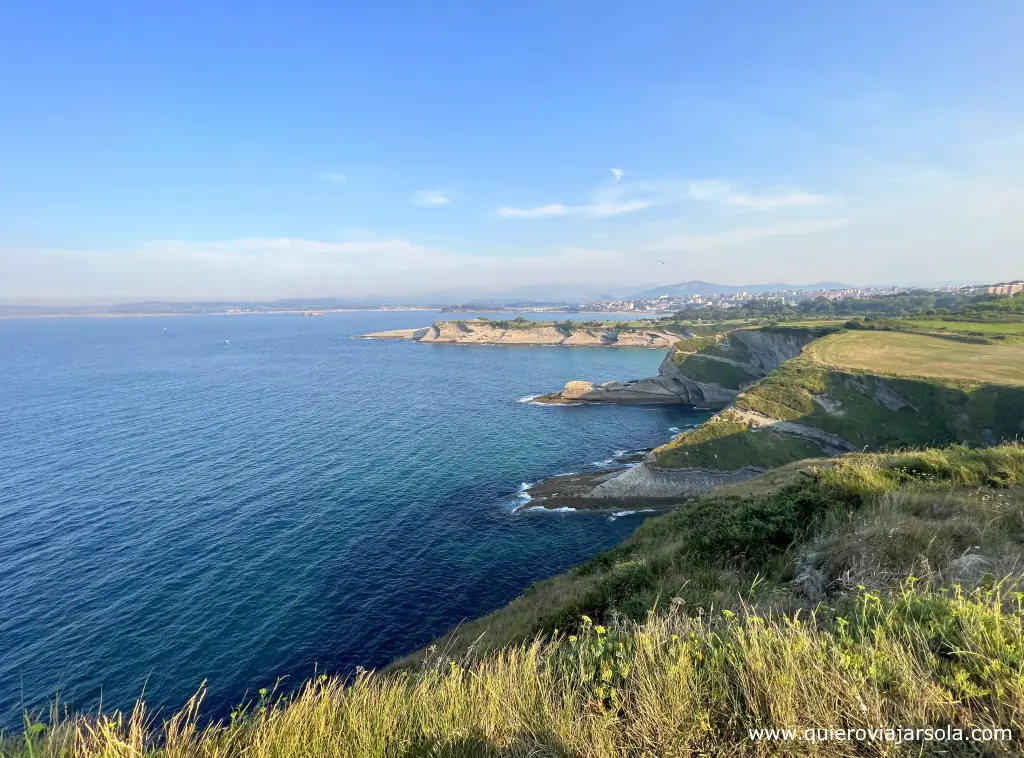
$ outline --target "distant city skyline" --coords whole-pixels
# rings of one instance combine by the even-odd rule
[[[572,297],[556,289],[534,296],[518,291],[486,293],[477,298],[456,296],[450,293],[433,296],[338,298],[299,297],[270,300],[154,300],[114,303],[0,304],[0,317],[26,315],[75,315],[185,313],[253,313],[287,311],[302,311],[319,316],[324,310],[365,309],[436,309],[457,312],[506,309],[528,311],[560,310],[564,312],[630,311],[645,312],[674,310],[685,307],[735,307],[750,302],[767,300],[791,304],[823,297],[832,300],[876,298],[915,292],[943,293],[972,296],[981,294],[1012,295],[1024,291],[1024,278],[1010,281],[981,284],[963,283],[933,287],[895,285],[858,287],[835,282],[823,282],[804,285],[777,283],[731,286],[705,282],[690,282],[667,285],[625,295],[606,294]]]
[[[1024,6],[1010,0],[971,4],[869,1],[853,5],[782,2],[770,6],[655,2],[640,5],[526,2],[482,7],[395,2],[341,5],[318,0],[249,4],[187,0],[172,5],[9,1],[0,10],[0,98],[0,304],[114,303],[147,300],[270,300],[289,297],[396,298],[567,286],[585,291],[642,289],[662,282],[843,281],[855,286],[993,282],[1019,278],[1024,249],[1024,49],[1019,42]]]

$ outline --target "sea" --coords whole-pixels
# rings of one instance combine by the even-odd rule
[[[517,510],[525,485],[551,475],[594,469],[619,453],[657,445],[709,415],[681,406],[537,406],[527,401],[572,379],[619,380],[653,375],[664,354],[659,350],[443,345],[353,338],[365,332],[423,326],[440,317],[436,312],[332,312],[316,318],[293,314],[0,320],[0,729],[16,730],[24,712],[43,712],[55,699],[75,710],[127,708],[140,696],[166,715],[207,683],[206,712],[221,716],[262,687],[292,688],[317,672],[344,674],[385,665],[462,622],[498,608],[540,581],[624,540],[646,516]],[[566,316],[530,314],[540,320]]]

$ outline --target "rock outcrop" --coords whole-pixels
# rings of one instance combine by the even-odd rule
[[[574,395],[573,402],[614,403],[677,403],[712,409],[723,408],[736,399],[740,389],[688,373],[687,359],[695,362],[694,369],[708,364],[712,370],[700,372],[712,377],[719,363],[737,369],[752,382],[764,377],[780,364],[796,356],[814,337],[813,333],[792,329],[739,329],[715,339],[692,338],[702,349],[688,351],[688,339],[679,340],[662,362],[657,375],[649,378],[622,382],[608,382],[595,387],[589,392]],[[563,402],[569,399],[563,392],[539,397],[538,402]],[[717,348],[721,355],[706,352]]]
[[[947,579],[950,583],[973,587],[981,583],[985,577],[995,577],[1003,575],[999,560],[979,554],[969,554],[960,557],[950,562],[945,573]]]
[[[599,484],[584,495],[589,499],[617,499],[640,500],[672,498],[698,493],[719,486],[741,482],[763,473],[763,469],[750,467],[729,471],[718,471],[699,469],[668,470],[656,468],[645,461]]]
[[[477,319],[460,321],[439,321],[420,329],[370,333],[361,337],[371,339],[400,339],[426,343],[463,344],[544,345],[595,347],[633,347],[668,348],[681,338],[680,334],[656,328],[629,327],[612,324],[604,326],[559,324],[552,322],[507,322]]]
[[[592,383],[584,381],[568,381],[560,394],[565,400],[574,400],[593,391],[594,387]]]
[[[746,423],[750,429],[769,429],[796,437],[810,440],[820,445],[825,453],[836,454],[854,451],[856,447],[840,436],[832,434],[813,426],[796,422],[775,419],[751,410],[739,408],[731,408],[728,412],[731,417]]]

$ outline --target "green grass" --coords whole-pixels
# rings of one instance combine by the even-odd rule
[[[1024,320],[1002,322],[996,321],[970,321],[927,319],[904,319],[905,323],[911,326],[926,330],[959,332],[984,336],[1003,335],[1024,336]]]
[[[694,337],[676,342],[673,347],[673,359],[678,366],[687,356],[704,350],[718,343],[723,338],[719,335]]]
[[[581,321],[570,319],[559,321],[548,320],[538,321],[523,318],[498,320],[481,317],[472,321],[458,321],[457,323],[465,325],[484,325],[499,329],[507,330],[528,329],[544,327],[554,327],[566,334],[570,334],[570,322],[572,331],[581,330],[604,330],[617,332],[639,330],[665,330],[670,331],[669,325],[652,320],[618,321],[585,320]]]
[[[143,715],[72,719],[36,733],[11,747],[10,756],[76,756],[102,758],[149,755],[269,758],[300,756],[484,758],[542,756],[584,758],[627,756],[765,756],[785,754],[827,756],[919,754],[962,745],[911,741],[903,746],[869,742],[779,743],[752,739],[750,729],[863,729],[894,726],[910,729],[944,726],[1008,728],[1024,721],[1024,614],[1012,596],[1012,584],[968,593],[943,593],[907,585],[889,597],[861,591],[842,613],[798,618],[750,613],[691,615],[684,606],[650,617],[642,625],[584,623],[578,634],[558,636],[515,647],[481,661],[453,661],[442,656],[415,675],[391,676],[364,674],[348,683],[329,677],[308,683],[296,696],[259,703],[227,725],[198,726],[194,707],[160,730],[162,748],[155,749]],[[978,744],[990,755],[1017,755],[1021,742],[1014,738]]]
[[[677,364],[681,372],[686,376],[698,382],[708,384],[713,383],[725,388],[737,390],[755,380],[755,376],[742,367],[728,362],[707,357],[702,352],[684,356]]]
[[[737,363],[747,363],[750,359],[750,351],[747,345],[733,334],[717,334],[703,337],[696,337],[676,342],[673,347],[672,358],[683,374],[697,382],[717,384],[722,387],[730,389],[738,389],[752,382],[757,378]]]
[[[737,402],[738,407],[760,412],[774,418],[800,422],[840,436],[859,447],[885,448],[912,445],[948,444],[954,442],[985,443],[985,429],[991,438],[1010,439],[1024,435],[1024,389],[962,381],[878,376],[871,373],[831,369],[804,355],[782,365],[745,393]],[[827,395],[828,401],[838,412],[833,414],[814,401],[814,395]],[[906,402],[905,407],[894,410],[880,401],[879,397]]]
[[[287,696],[267,691],[223,722],[202,722],[201,694],[178,713],[156,716],[140,704],[131,712],[69,716],[58,709],[45,721],[28,718],[25,732],[0,742],[3,756],[272,758],[298,756],[497,758],[501,756],[822,756],[951,754],[1020,755],[1024,714],[1024,618],[1017,576],[1000,581],[1001,571],[961,590],[948,565],[967,550],[982,552],[1002,566],[1016,566],[1024,549],[1020,532],[1024,503],[1024,446],[1007,445],[981,450],[960,447],[895,454],[863,454],[796,468],[700,497],[662,518],[648,520],[629,541],[568,573],[545,582],[493,616],[463,627],[418,658],[415,667],[382,673],[364,672],[346,680],[321,675]],[[937,727],[949,725],[1013,728],[1014,740],[982,743],[774,743],[752,740],[749,728]],[[822,606],[802,599],[789,582],[795,557],[813,551],[834,595]]]
[[[702,351],[703,354],[715,356],[742,363],[750,361],[751,355],[749,347],[733,332],[728,335],[717,343],[710,345]]]
[[[810,342],[803,354],[782,364],[741,393],[735,404],[740,409],[818,429],[841,438],[855,447],[882,450],[910,446],[944,445],[961,442],[979,445],[1024,437],[1024,344],[969,345],[916,334],[874,331],[845,331]],[[712,423],[682,435],[655,451],[655,465],[664,468],[707,468],[729,471],[749,466],[765,469],[822,453],[818,445],[788,434],[760,431],[754,432],[733,420],[729,423]],[[729,376],[730,363],[707,368],[713,361],[698,354],[682,356],[680,367],[689,377],[737,389],[745,386],[739,376]],[[704,351],[720,348],[722,341],[705,346]],[[725,421],[728,409],[712,421]]]
[[[810,320],[786,322],[760,327],[765,331],[783,334],[789,334],[798,333],[810,340],[819,338],[842,331],[846,322],[842,320],[824,319],[822,320]]]
[[[1001,344],[969,344],[922,334],[888,331],[869,331],[851,330],[818,341],[807,349],[814,358],[824,364],[845,368],[907,376],[939,378],[1012,385],[1024,385],[1024,341]]]
[[[836,331],[835,323],[810,327],[795,325],[810,342],[802,354],[782,364],[760,381],[734,365],[706,357],[713,352],[738,354],[736,335],[701,339],[693,353],[675,352],[674,358],[683,373],[694,380],[742,390],[736,400],[735,407],[782,421],[795,422],[841,437],[854,447],[878,450],[959,443],[981,445],[1024,436],[1024,359],[1018,368],[1018,351],[1024,357],[1024,344],[978,345],[953,342],[918,334],[871,331]],[[654,451],[654,464],[661,468],[703,468],[729,471],[748,466],[764,469],[823,454],[819,446],[805,438],[777,431],[752,431],[726,410],[698,429],[683,434]],[[1016,376],[1016,382],[994,383],[980,380]]]
[[[681,435],[654,451],[656,465],[661,468],[697,468],[715,470],[733,470],[748,466],[764,469],[772,468],[799,460],[823,455],[821,447],[810,441],[770,431],[750,431],[745,423],[733,420],[727,412],[717,415],[696,429]]]
[[[745,326],[751,322],[743,318],[742,320],[737,320],[698,324],[691,321],[686,321],[674,322],[679,324],[688,332],[696,337],[707,337],[727,333],[739,327]]]

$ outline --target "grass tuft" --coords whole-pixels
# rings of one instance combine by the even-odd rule
[[[364,758],[531,756],[610,758],[614,756],[715,756],[932,754],[964,746],[913,740],[900,746],[878,741],[804,743],[760,740],[751,729],[875,729],[888,726],[1011,729],[1018,737],[977,744],[989,755],[1019,755],[1019,730],[1024,718],[1024,613],[1011,581],[971,592],[933,591],[911,580],[889,597],[861,590],[844,608],[808,616],[760,615],[745,607],[736,612],[692,613],[680,603],[637,624],[621,622],[606,626],[583,618],[578,630],[515,646],[481,660],[433,659],[415,674],[362,673],[349,681],[321,676],[292,697],[264,701],[228,722],[199,726],[201,695],[160,728],[146,721],[141,704],[133,713],[75,717],[51,724],[33,723],[25,735],[4,745],[4,755],[95,758],[341,756]]]

